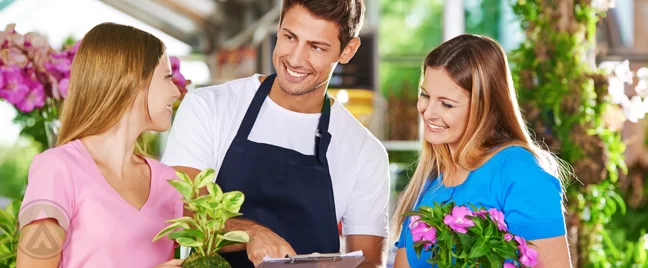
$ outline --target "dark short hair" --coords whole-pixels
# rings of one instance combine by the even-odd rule
[[[281,24],[286,13],[292,8],[297,5],[302,6],[316,17],[322,19],[336,23],[338,26],[338,38],[341,44],[341,51],[348,44],[353,37],[357,37],[361,28],[364,19],[365,7],[363,0],[283,0],[280,21]]]

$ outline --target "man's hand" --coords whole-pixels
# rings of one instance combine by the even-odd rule
[[[250,238],[250,240],[247,244],[247,252],[249,260],[256,266],[258,266],[266,255],[273,258],[282,258],[288,255],[296,255],[296,253],[289,243],[281,237],[267,228],[260,226],[254,231],[254,233]]]

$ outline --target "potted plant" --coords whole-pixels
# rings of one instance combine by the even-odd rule
[[[153,242],[168,235],[169,239],[175,240],[178,244],[192,249],[192,254],[183,262],[182,267],[209,267],[220,268],[231,267],[228,262],[217,253],[224,246],[241,243],[246,243],[250,240],[248,234],[243,231],[224,232],[225,222],[230,218],[242,215],[239,210],[244,201],[244,194],[239,191],[234,191],[223,193],[220,187],[214,183],[215,171],[211,169],[207,169],[200,172],[193,181],[185,173],[176,172],[179,179],[167,181],[181,193],[186,208],[193,212],[193,217],[183,217],[166,221],[171,224],[161,231],[154,237]],[[200,196],[199,191],[205,186],[209,194]]]

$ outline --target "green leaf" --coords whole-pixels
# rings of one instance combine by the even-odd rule
[[[492,223],[489,223],[487,228],[486,229],[486,237],[491,237],[495,231],[494,223],[490,222]]]
[[[191,187],[193,190],[193,182],[189,176],[185,173],[184,172],[176,171],[176,175],[180,180],[188,183]]]
[[[495,256],[492,254],[487,254],[486,256],[492,268],[493,267],[503,267],[503,260],[497,256]]]
[[[247,233],[243,231],[237,231],[232,231],[227,233],[223,235],[218,235],[218,237],[224,240],[241,243],[245,243],[249,242],[249,237]]]
[[[206,187],[209,193],[213,200],[217,202],[221,201],[223,197],[223,193],[221,188],[215,183],[210,181],[206,185]]]
[[[184,237],[193,239],[197,241],[202,241],[204,238],[204,233],[198,230],[190,229],[186,229],[188,230],[182,230],[172,233],[169,235],[169,239],[173,239],[174,240],[178,238]]]
[[[178,218],[165,221],[168,223],[183,223],[192,224],[196,226],[198,225],[198,224],[195,219],[194,219],[190,217],[185,216],[185,217]]]
[[[184,181],[180,180],[169,180],[168,182],[178,191],[180,192],[183,197],[187,200],[191,200],[192,194],[192,188],[190,184]]]
[[[177,222],[170,225],[161,231],[153,238],[153,242],[167,235],[172,232],[176,229],[181,227],[186,229],[189,229],[189,226],[185,223],[181,222]]]
[[[211,167],[200,172],[196,177],[194,181],[195,189],[199,189],[207,185],[208,182],[213,182],[215,177],[215,171]]]
[[[7,213],[12,216],[11,218],[15,220],[18,216],[18,215],[22,201],[20,200],[13,200],[7,205],[6,210]]]
[[[476,237],[466,234],[458,234],[461,244],[466,251],[468,251],[472,248],[476,241]]]
[[[240,208],[244,201],[244,196],[242,192],[238,191],[232,191],[224,194],[223,199],[223,203],[224,203],[227,210],[231,212],[237,212],[241,209]]]
[[[175,240],[181,245],[187,247],[191,247],[193,248],[200,247],[204,244],[203,243],[190,238],[185,237],[181,237]]]
[[[486,240],[482,239],[484,238],[479,238],[475,244],[475,248],[474,246],[470,251],[468,259],[469,258],[478,258],[487,254],[490,249],[490,247],[486,244]]]

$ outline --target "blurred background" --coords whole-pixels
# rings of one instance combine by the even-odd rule
[[[419,146],[419,116],[416,105],[422,61],[427,53],[442,42],[461,33],[471,33],[487,35],[499,41],[509,55],[509,62],[527,122],[539,139],[572,165],[580,181],[568,186],[568,219],[573,258],[577,267],[647,267],[648,244],[644,229],[648,226],[648,208],[646,204],[648,161],[645,114],[648,110],[648,58],[648,0],[547,0],[365,0],[367,10],[360,49],[348,65],[338,65],[332,77],[328,92],[341,102],[382,141],[389,154],[392,174],[392,204],[407,183],[416,166]],[[259,73],[273,72],[271,57],[282,0],[0,0],[0,31],[9,26],[22,35],[32,32],[42,35],[53,50],[62,53],[69,51],[94,25],[110,21],[134,26],[158,36],[167,46],[169,55],[179,58],[180,85],[189,90]],[[28,109],[0,97],[0,209],[22,198],[28,170],[32,157],[52,146],[57,132],[56,107],[65,100],[63,96],[48,96],[44,104]],[[166,133],[147,133],[146,140],[150,153],[159,157],[164,148]],[[11,265],[10,250],[13,235],[5,232],[0,241],[0,267]],[[2,58],[12,51],[1,46]],[[390,251],[390,266],[393,259],[393,246]]]

